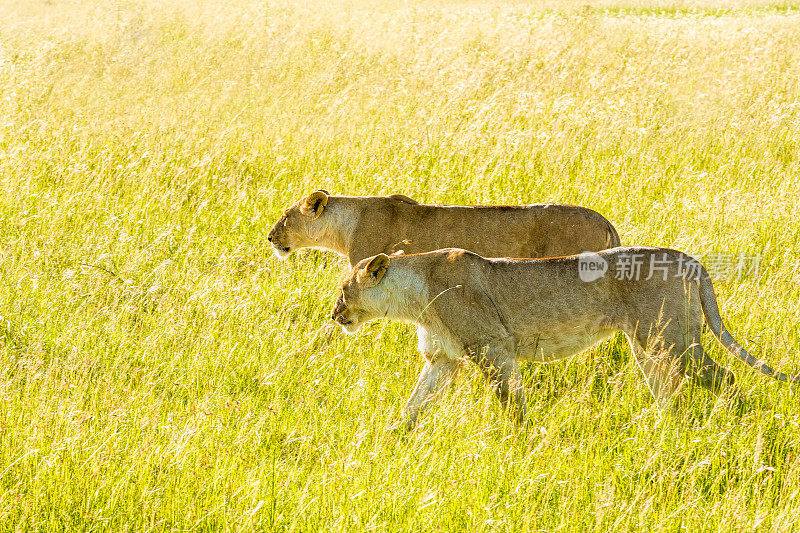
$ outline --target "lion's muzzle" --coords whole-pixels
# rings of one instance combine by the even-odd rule
[[[353,320],[347,317],[346,314],[347,309],[345,305],[341,301],[337,301],[332,311],[331,315],[331,319],[339,324],[344,326],[352,324]]]

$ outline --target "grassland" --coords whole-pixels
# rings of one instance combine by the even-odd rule
[[[378,321],[347,338],[327,321],[341,265],[333,255],[307,250],[280,264],[270,256],[265,235],[284,206],[317,187],[348,194],[403,192],[420,200],[453,203],[567,202],[590,206],[614,221],[624,242],[762,258],[759,274],[716,282],[723,314],[733,332],[753,352],[786,371],[800,371],[800,223],[800,4],[747,1],[541,2],[202,2],[35,0],[0,5],[0,530],[526,531],[793,531],[800,514],[800,410],[795,390],[751,373],[708,340],[713,357],[735,368],[746,402],[741,410],[686,386],[684,414],[660,418],[624,343],[618,340],[561,364],[524,367],[531,421],[523,430],[510,425],[475,370],[466,366],[459,381],[409,435],[389,432],[421,366],[410,327]]]

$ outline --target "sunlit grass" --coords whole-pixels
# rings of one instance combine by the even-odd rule
[[[0,460],[0,530],[388,530],[792,530],[799,512],[797,392],[742,368],[708,338],[713,357],[735,368],[745,403],[739,408],[687,386],[683,416],[660,419],[624,342],[614,341],[568,362],[524,368],[532,422],[522,430],[509,423],[476,370],[466,365],[458,382],[409,435],[390,431],[422,365],[410,327],[378,322],[347,338],[327,321],[341,264],[334,256],[307,250],[280,264],[269,253],[265,234],[284,206],[317,187],[348,194],[405,193],[419,200],[452,203],[566,202],[593,207],[616,224],[624,243],[662,245],[698,252],[762,257],[760,275],[716,282],[724,318],[748,349],[786,371],[799,371],[800,141],[800,5],[787,2],[705,1],[491,2],[161,2],[150,0],[111,3],[56,0],[0,4]]]

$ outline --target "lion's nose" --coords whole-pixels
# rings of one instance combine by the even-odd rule
[[[273,241],[273,237],[270,233],[268,236],[268,241],[271,242]]]

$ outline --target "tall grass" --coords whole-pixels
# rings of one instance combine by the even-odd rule
[[[56,0],[0,3],[0,530],[409,530],[529,531],[538,530],[794,530],[800,508],[799,409],[795,390],[753,374],[707,339],[713,356],[736,370],[744,405],[685,387],[684,414],[660,418],[624,343],[618,340],[562,363],[524,367],[531,423],[521,430],[509,423],[475,369],[465,365],[457,385],[423,416],[418,430],[405,434],[390,431],[421,367],[411,328],[379,321],[346,338],[326,320],[342,265],[333,255],[307,250],[280,264],[270,256],[265,236],[283,207],[316,187],[347,194],[405,193],[423,201],[457,203],[567,202],[594,207],[615,223],[624,242],[762,259],[759,273],[716,282],[723,315],[745,347],[785,371],[800,371],[800,224],[800,5],[788,2],[596,1],[585,6],[562,0],[532,2],[192,2]]]

